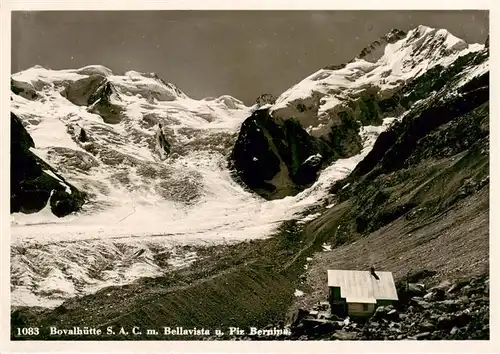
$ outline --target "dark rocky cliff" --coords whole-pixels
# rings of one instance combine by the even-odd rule
[[[11,112],[11,168],[11,181],[10,185],[11,193],[11,213],[17,212],[28,213],[32,213],[37,212],[44,208],[49,200],[52,213],[58,217],[62,217],[80,209],[85,200],[85,194],[70,184],[49,165],[29,150],[35,146],[33,140],[16,115]]]
[[[360,144],[357,134],[358,125],[335,127],[331,135],[344,137],[336,143],[323,138],[316,138],[307,133],[297,120],[291,119],[285,120],[271,117],[267,109],[262,109],[254,112],[242,125],[241,129],[230,158],[230,166],[235,172],[236,176],[250,188],[266,198],[272,199],[296,194],[315,181],[318,173],[324,164],[340,156],[347,156],[346,145],[350,142],[353,147],[350,151],[359,152]]]

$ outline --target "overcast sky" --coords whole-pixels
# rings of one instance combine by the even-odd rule
[[[343,63],[355,56],[361,49],[393,28],[408,30],[421,24],[446,29],[469,42],[484,43],[489,29],[488,11],[99,11],[89,12],[46,11],[42,12],[13,12],[12,17],[12,71],[17,72],[38,64],[54,69],[76,68],[92,64],[103,64],[119,74],[129,70],[155,72],[166,81],[173,83],[191,97],[199,98],[229,94],[251,104],[260,93],[268,92],[277,95],[325,65]]]

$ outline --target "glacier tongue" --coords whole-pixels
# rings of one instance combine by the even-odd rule
[[[221,166],[224,156],[205,153],[194,153],[178,163],[183,164],[188,168],[196,167],[204,182],[204,197],[193,206],[182,208],[165,202],[152,205],[144,204],[133,198],[123,200],[123,205],[98,213],[69,218],[67,222],[24,224],[18,219],[18,225],[12,226],[12,306],[24,305],[54,307],[70,297],[94,292],[107,286],[125,284],[146,276],[158,276],[175,268],[184,266],[196,259],[196,252],[183,250],[185,246],[201,246],[235,242],[270,236],[281,221],[295,217],[306,208],[325,198],[332,182],[348,175],[356,165],[370,150],[380,132],[391,122],[389,118],[384,126],[363,128],[364,148],[361,154],[345,160],[339,160],[325,170],[313,186],[296,196],[272,201],[265,201],[247,192],[232,180],[228,171]],[[168,267],[156,264],[154,255],[167,252],[172,254]],[[130,256],[141,251],[141,257]],[[58,289],[53,284],[62,284]],[[29,222],[37,220],[35,215]]]
[[[296,196],[272,201],[266,201],[250,193],[232,179],[228,169],[226,157],[233,144],[242,121],[248,117],[253,108],[230,96],[198,101],[188,97],[173,86],[150,74],[131,72],[119,77],[103,66],[89,66],[81,69],[57,71],[36,67],[14,75],[14,80],[36,86],[37,100],[12,93],[12,109],[22,120],[35,143],[34,152],[53,166],[70,182],[92,196],[80,212],[60,219],[53,216],[49,209],[33,214],[12,213],[12,305],[55,306],[70,297],[90,293],[109,285],[125,284],[145,276],[156,276],[196,260],[196,253],[178,246],[202,246],[268,237],[283,220],[292,218],[327,195],[327,188],[335,180],[346,176],[370,149],[377,134],[383,127],[364,127],[365,148],[360,155],[337,162],[326,170],[312,187]],[[102,75],[98,100],[108,101],[119,111],[119,121],[107,124],[100,115],[89,111],[87,106],[74,104],[63,95],[66,89],[88,75]],[[170,147],[170,154],[161,157],[158,152],[158,131],[160,124]],[[169,263],[159,266],[154,255],[169,253]],[[169,96],[158,96],[169,91]]]

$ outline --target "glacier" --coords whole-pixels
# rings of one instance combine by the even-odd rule
[[[331,208],[328,190],[332,183],[347,176],[370,151],[380,133],[401,117],[386,118],[380,126],[362,126],[360,132],[364,147],[360,154],[336,161],[322,171],[314,184],[296,195],[268,201],[249,191],[233,180],[227,166],[227,156],[242,123],[258,107],[248,106],[230,95],[200,100],[193,100],[174,85],[163,81],[156,74],[130,71],[118,76],[102,65],[92,65],[79,69],[53,70],[37,66],[12,75],[13,85],[37,96],[11,93],[11,110],[20,118],[35,142],[34,153],[56,168],[73,185],[89,194],[90,198],[81,211],[59,219],[51,213],[49,204],[36,214],[11,213],[11,306],[32,306],[55,307],[68,298],[92,293],[109,285],[123,285],[144,277],[153,277],[187,266],[198,258],[195,248],[269,237],[283,221],[293,219],[304,223],[316,216],[302,215],[306,209],[320,203]],[[323,113],[333,110],[345,100],[370,86],[376,86],[381,90],[389,90],[439,64],[447,65],[466,53],[481,50],[484,46],[466,44],[446,31],[420,26],[398,42],[386,46],[384,54],[375,64],[357,58],[340,70],[320,70],[283,93],[269,109],[275,116],[296,116],[312,135],[329,126]],[[314,117],[301,115],[296,109],[297,102],[311,102],[323,98]],[[90,105],[81,104],[87,100],[85,86],[94,82],[102,94]],[[158,151],[157,140],[159,130],[165,134],[173,150],[168,154]],[[107,121],[102,107],[119,110],[118,120]],[[169,267],[159,267],[156,256],[168,253]],[[481,73],[482,67],[472,70],[461,85]],[[78,137],[83,128],[90,141],[80,141]],[[439,56],[427,53],[425,47],[441,51]],[[439,47],[429,45],[438,40]]]

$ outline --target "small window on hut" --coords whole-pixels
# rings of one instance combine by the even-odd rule
[[[365,303],[363,303],[363,311],[368,311],[369,307],[369,304]]]

